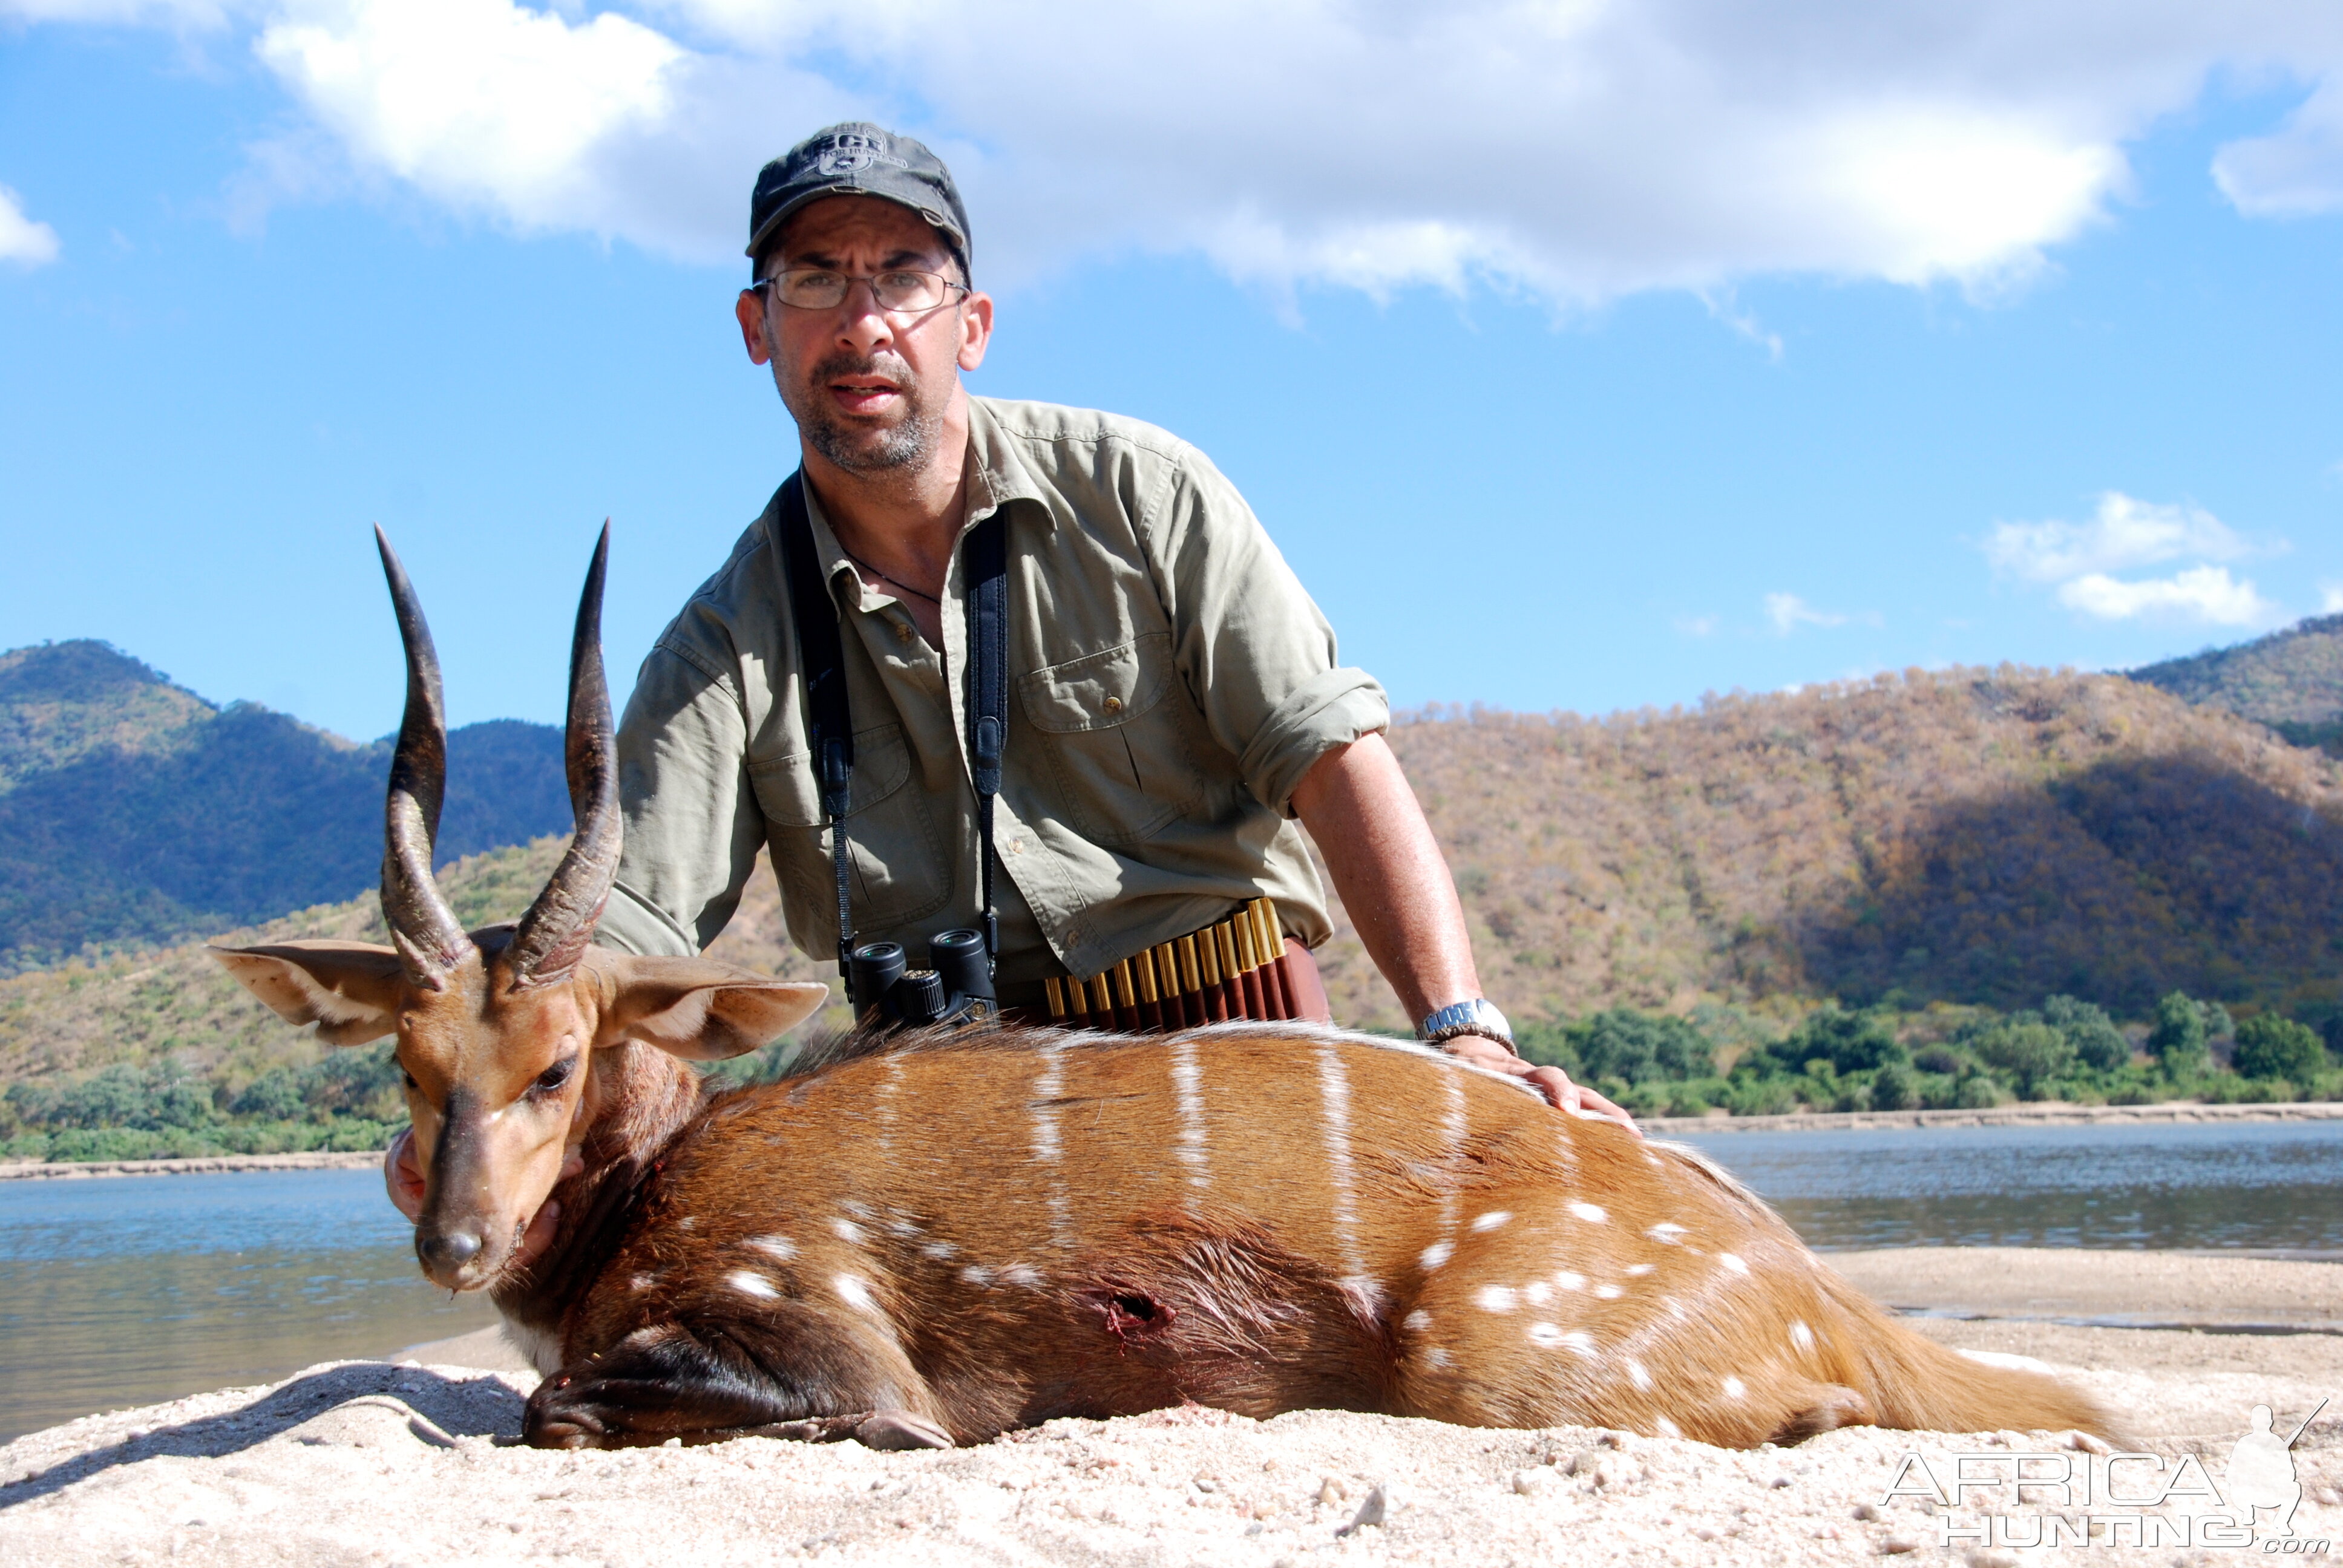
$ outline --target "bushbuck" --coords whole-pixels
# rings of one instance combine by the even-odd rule
[[[485,1290],[546,1375],[526,1407],[525,1435],[539,1446],[616,1446],[762,1434],[940,1446],[1060,1416],[1109,1417],[1191,1402],[1258,1417],[1322,1406],[1497,1427],[1584,1423],[1744,1446],[1863,1422],[1945,1430],[2106,1428],[2095,1404],[2051,1378],[1967,1361],[1911,1332],[1823,1267],[1766,1206],[1695,1153],[1554,1110],[1514,1082],[1417,1046],[1302,1024],[1227,1024],[1148,1037],[1003,1027],[841,1038],[807,1050],[781,1081],[711,1094],[691,1064],[758,1049],[817,1010],[829,993],[699,960],[624,956],[589,945],[620,849],[614,739],[598,642],[608,528],[591,566],[574,634],[566,759],[577,832],[551,881],[518,923],[465,932],[430,869],[446,761],[439,672],[416,595],[386,539],[380,547],[407,657],[408,695],[389,783],[382,898],[393,947],[303,941],[218,951],[230,971],[282,1016],[344,1046],[396,1035],[425,1185],[415,1243],[425,1273],[450,1290]]]

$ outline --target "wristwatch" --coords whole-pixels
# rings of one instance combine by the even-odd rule
[[[1480,1034],[1503,1043],[1509,1050],[1513,1049],[1513,1034],[1507,1020],[1499,1009],[1484,998],[1475,998],[1441,1007],[1419,1022],[1415,1030],[1417,1040],[1434,1045],[1465,1033]]]

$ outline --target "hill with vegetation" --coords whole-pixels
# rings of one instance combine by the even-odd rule
[[[0,973],[56,960],[88,948],[167,942],[357,893],[377,877],[388,743],[355,744],[249,702],[218,708],[105,643],[80,640],[0,653]],[[501,719],[451,733],[449,790],[438,844],[444,862],[568,828],[558,729]]]
[[[1988,1104],[2020,1094],[2129,1102],[2157,1098],[2267,1099],[2343,1093],[2343,766],[2236,716],[2126,678],[2002,668],[1904,676],[1601,719],[1442,710],[1406,716],[1391,737],[1456,873],[1488,991],[1519,1024],[1526,1050],[1613,1088],[1643,1111]],[[375,1137],[399,1115],[386,1050],[328,1051],[273,1019],[193,946],[60,965],[0,982],[0,1135],[15,1152],[260,1146]],[[460,862],[443,879],[468,923],[516,916],[552,869],[558,839]],[[830,968],[788,948],[772,878],[760,869],[714,956],[788,979],[830,979]],[[1320,957],[1339,1018],[1363,1027],[1404,1030],[1406,1020],[1344,923]],[[308,935],[383,940],[370,896],[286,917],[233,940]],[[748,1077],[774,1071],[785,1047],[728,1068]]]
[[[2217,707],[2269,725],[2294,745],[2320,748],[2343,757],[2343,614],[2306,619],[2290,628],[2244,644],[2158,663],[2130,672],[2133,679],[2165,689],[2194,704]]]

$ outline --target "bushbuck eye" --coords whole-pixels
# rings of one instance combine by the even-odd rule
[[[568,1082],[574,1070],[578,1059],[573,1056],[557,1061],[539,1074],[531,1086],[533,1093],[548,1094],[558,1091]]]
[[[419,1091],[419,1084],[413,1075],[402,1069],[402,1076],[407,1089],[410,1091]]]

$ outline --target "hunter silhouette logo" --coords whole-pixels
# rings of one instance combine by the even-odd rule
[[[2258,1404],[2252,1408],[2249,1430],[2234,1446],[2224,1477],[2226,1502],[2245,1511],[2242,1523],[2252,1525],[2260,1508],[2280,1510],[2272,1528],[2278,1537],[2292,1536],[2292,1520],[2302,1495],[2292,1450],[2306,1430],[2328,1402],[2324,1399],[2287,1440],[2280,1440],[2272,1430],[2273,1412],[2269,1406]]]
[[[2193,1452],[2174,1458],[2151,1452],[2020,1452],[2007,1449],[1928,1456],[1907,1452],[1878,1502],[1881,1507],[1907,1497],[1934,1508],[1938,1546],[1968,1545],[1973,1551],[2103,1546],[2254,1549],[2265,1554],[2328,1556],[2332,1542],[2295,1535],[2292,1520],[2303,1496],[2292,1450],[2329,1402],[2323,1400],[2287,1437],[2275,1432],[2270,1406],[2254,1406],[2247,1432],[2234,1443],[2219,1486]],[[2277,1510],[2277,1518],[2258,1534],[2258,1517],[2263,1509]]]

